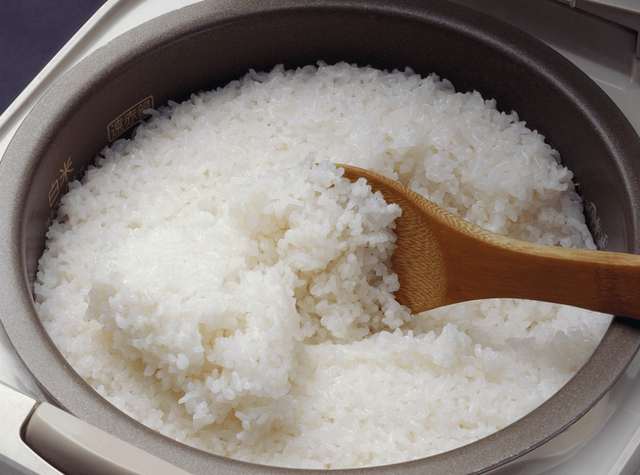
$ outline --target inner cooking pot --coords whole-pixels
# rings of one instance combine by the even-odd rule
[[[71,369],[52,343],[35,313],[31,288],[44,246],[46,229],[55,215],[56,205],[68,182],[79,177],[103,147],[130,133],[148,108],[186,99],[193,92],[215,88],[244,75],[249,69],[268,70],[280,62],[289,68],[315,63],[344,61],[386,69],[410,67],[423,76],[433,72],[452,81],[458,91],[478,90],[485,98],[495,98],[501,111],[515,110],[531,129],[538,130],[561,155],[564,163],[573,171],[581,193],[598,214],[591,224],[599,243],[612,251],[636,253],[640,250],[640,165],[640,139],[619,110],[588,77],[550,48],[507,24],[443,0],[222,0],[206,1],[157,18],[125,34],[89,56],[51,88],[23,122],[0,164],[0,245],[2,322],[15,348],[50,400],[85,421],[192,473],[257,473],[287,471],[230,460],[192,449],[149,430],[108,404]],[[534,412],[490,437],[446,453],[413,462],[361,470],[373,473],[402,472],[442,474],[481,473],[522,455],[551,439],[579,419],[606,393],[629,364],[640,344],[640,329],[631,322],[616,317],[592,358],[564,388]]]

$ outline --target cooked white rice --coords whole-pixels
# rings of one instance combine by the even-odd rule
[[[64,357],[96,390],[123,411],[169,437],[218,454],[259,463],[299,467],[334,468],[393,463],[436,454],[484,437],[523,416],[556,392],[589,357],[609,324],[608,316],[545,303],[517,300],[489,300],[458,305],[411,316],[392,299],[398,282],[387,266],[393,243],[392,221],[399,213],[361,183],[350,185],[330,162],[358,165],[399,180],[450,212],[497,233],[544,244],[594,248],[569,171],[560,164],[558,155],[514,113],[502,113],[477,93],[457,94],[450,83],[433,75],[423,79],[409,70],[391,73],[343,64],[287,71],[279,66],[269,73],[251,73],[221,89],[192,96],[190,101],[160,109],[131,139],[114,143],[62,200],[58,220],[51,226],[35,289],[39,314]]]

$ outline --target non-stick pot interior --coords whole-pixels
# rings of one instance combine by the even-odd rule
[[[144,109],[187,98],[191,93],[223,85],[250,70],[268,70],[280,62],[291,68],[321,61],[329,63],[343,61],[389,69],[409,67],[424,75],[434,72],[452,81],[458,91],[478,90],[486,98],[496,98],[499,110],[514,111],[561,153],[563,163],[573,170],[583,196],[597,209],[599,231],[608,238],[608,250],[637,252],[640,247],[638,226],[639,172],[633,158],[640,152],[638,137],[616,107],[594,83],[556,53],[513,27],[445,1],[255,1],[235,2],[204,2],[159,18],[119,38],[83,61],[47,94],[26,119],[0,165],[2,219],[9,223],[0,239],[4,282],[2,321],[16,349],[50,397],[75,415],[194,473],[224,472],[258,472],[265,468],[227,460],[190,449],[147,430],[103,401],[71,370],[46,335],[34,311],[30,290],[44,246],[46,229],[55,214],[56,205],[69,181],[79,177],[103,147],[129,133],[144,116]],[[468,473],[486,470],[536,447],[579,418],[608,390],[630,361],[640,344],[640,331],[628,322],[615,321],[591,361],[559,394],[523,420],[487,439],[436,457],[370,471],[426,471],[433,473]]]

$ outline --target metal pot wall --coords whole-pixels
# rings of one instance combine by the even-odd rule
[[[243,75],[248,69],[267,70],[282,62],[289,68],[312,63],[344,61],[388,69],[409,67],[424,75],[434,72],[452,81],[458,91],[478,90],[486,98],[495,98],[501,111],[516,110],[530,128],[538,130],[561,155],[565,165],[573,170],[583,196],[598,210],[597,237],[611,250],[640,254],[640,139],[619,110],[590,79],[550,48],[509,25],[443,0],[232,0],[204,2],[164,15],[125,34],[82,61],[46,94],[24,121],[0,163],[0,280],[0,318],[15,348],[50,399],[75,416],[194,474],[287,472],[210,455],[165,438],[129,418],[98,396],[69,366],[52,343],[35,313],[31,288],[45,240],[45,232],[67,182],[80,174],[106,144],[131,132],[146,107],[185,99],[193,92],[222,85]],[[520,456],[559,434],[585,414],[609,389],[624,370],[640,347],[640,329],[631,322],[616,318],[592,358],[564,388],[534,412],[494,435],[445,454],[402,464],[360,470],[369,473],[481,473]]]

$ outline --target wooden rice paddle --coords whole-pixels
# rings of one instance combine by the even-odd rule
[[[392,268],[398,275],[400,288],[395,294],[398,302],[410,308],[413,313],[461,302],[489,298],[518,298],[553,302],[626,317],[640,318],[640,256],[629,254],[556,247],[529,243],[492,233],[452,215],[401,184],[373,172],[351,166],[337,165],[345,170],[344,176],[354,182],[359,178],[365,178],[374,191],[380,191],[388,203],[397,203],[402,209],[402,216],[396,220],[397,247],[392,258]]]

